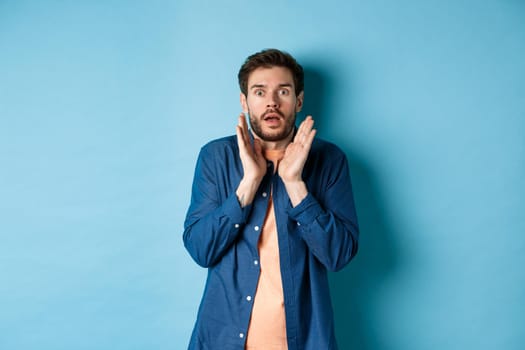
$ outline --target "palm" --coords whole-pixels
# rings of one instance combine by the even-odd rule
[[[313,120],[309,115],[301,124],[294,138],[293,142],[287,146],[284,156],[279,165],[279,174],[283,181],[302,181],[302,172],[316,132],[313,128]]]
[[[252,147],[246,122],[246,120],[242,114],[239,118],[239,124],[237,127],[237,138],[240,157],[244,173],[244,177],[252,179],[261,179],[266,172],[266,161],[262,154],[262,148],[259,140],[255,139]]]

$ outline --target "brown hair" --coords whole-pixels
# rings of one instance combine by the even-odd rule
[[[248,87],[247,85],[249,76],[253,71],[259,68],[270,68],[274,66],[288,68],[291,72],[293,77],[295,88],[295,94],[298,95],[304,90],[304,72],[302,67],[289,53],[275,49],[265,49],[248,57],[240,69],[238,75],[238,80],[241,92],[245,95],[247,95]]]

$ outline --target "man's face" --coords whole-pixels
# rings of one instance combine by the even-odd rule
[[[241,93],[241,104],[245,113],[249,113],[250,125],[252,130],[261,140],[274,142],[284,140],[292,133],[295,125],[296,113],[301,110],[303,102],[303,91],[296,97],[294,83],[292,74],[289,69],[282,67],[272,67],[270,68],[259,68],[253,71],[249,76],[247,85],[248,89],[246,96]]]

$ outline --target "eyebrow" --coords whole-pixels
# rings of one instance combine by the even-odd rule
[[[250,87],[250,91],[252,89],[259,88],[263,88],[267,86],[266,84],[254,84]],[[288,87],[292,88],[292,84],[288,83],[282,83],[277,86],[279,87]]]

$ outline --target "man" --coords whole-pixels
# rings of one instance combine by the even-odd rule
[[[243,113],[239,117],[235,135],[210,142],[201,149],[196,167],[191,202],[185,222],[184,243],[193,259],[208,270],[206,286],[189,346],[190,350],[243,350],[326,350],[337,349],[327,275],[327,270],[335,271],[344,267],[357,252],[358,228],[347,161],[343,152],[333,144],[315,138],[311,115],[295,128],[296,115],[304,104],[304,74],[302,68],[290,54],[270,48],[248,57],[238,73]],[[249,116],[250,131],[244,116]]]

